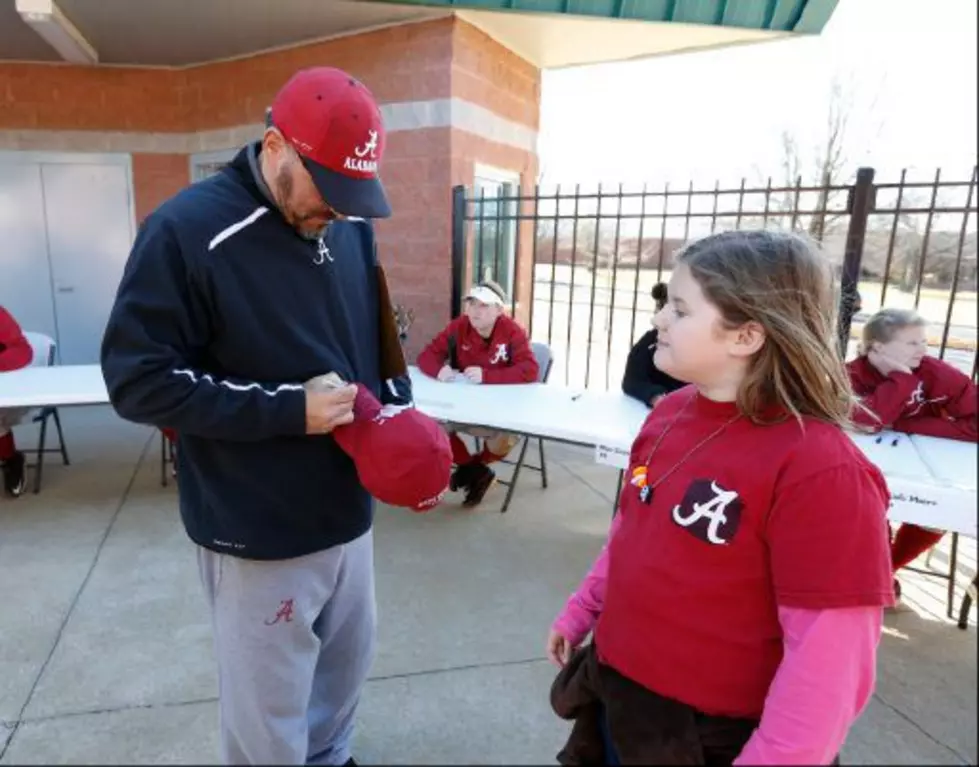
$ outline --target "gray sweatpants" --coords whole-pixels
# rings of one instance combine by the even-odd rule
[[[372,531],[345,545],[290,560],[274,561],[245,560],[198,547],[198,564],[212,614],[219,681],[221,756],[225,764],[245,765],[264,764],[344,764],[350,757],[355,711],[374,656],[376,613],[374,588]]]

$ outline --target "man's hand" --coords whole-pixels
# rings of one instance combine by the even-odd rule
[[[483,380],[483,368],[476,366],[470,366],[463,371],[463,375],[471,382],[477,384],[481,384]]]
[[[442,382],[448,382],[455,378],[456,372],[450,365],[446,364],[440,369],[436,379]]]
[[[912,371],[910,367],[904,363],[880,352],[872,348],[867,355],[868,360],[872,366],[878,370],[881,374],[886,377],[892,372],[900,372],[910,374]]]
[[[548,637],[546,648],[546,652],[548,659],[558,667],[563,667],[570,659],[571,653],[573,648],[568,640],[558,632],[551,630]]]
[[[353,385],[346,386],[328,391],[306,391],[306,434],[329,434],[335,427],[350,423],[354,420],[353,407],[357,391],[357,387]]]

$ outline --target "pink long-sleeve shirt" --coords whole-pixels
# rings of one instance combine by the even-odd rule
[[[783,659],[770,686],[759,726],[733,764],[747,765],[829,764],[839,753],[849,730],[870,700],[875,682],[876,652],[882,630],[882,609],[878,607],[860,607],[818,610],[786,607],[778,607],[778,614],[784,637]],[[574,646],[578,646],[595,627],[604,603],[608,569],[608,545],[607,541],[580,587],[570,598],[552,627]],[[616,514],[610,530],[609,541],[618,532],[621,516]]]

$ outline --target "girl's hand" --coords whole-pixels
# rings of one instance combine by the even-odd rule
[[[562,635],[555,630],[551,630],[548,637],[546,650],[548,659],[554,664],[559,667],[564,667],[570,659],[573,648],[570,642]]]
[[[868,353],[867,357],[870,364],[886,377],[892,372],[911,373],[911,368],[907,365],[872,348]]]
[[[450,381],[456,376],[456,371],[452,367],[447,364],[445,364],[440,370],[437,376],[437,380],[444,382]]]

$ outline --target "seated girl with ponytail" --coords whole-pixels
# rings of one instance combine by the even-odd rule
[[[977,442],[977,388],[969,377],[952,366],[927,354],[926,322],[914,309],[884,308],[873,315],[864,326],[860,354],[847,367],[854,390],[869,413],[856,409],[853,419],[862,425],[914,434],[973,442]],[[895,573],[937,544],[945,532],[903,523],[894,536],[891,545],[892,565]],[[894,579],[895,594],[900,595],[900,583]]]

